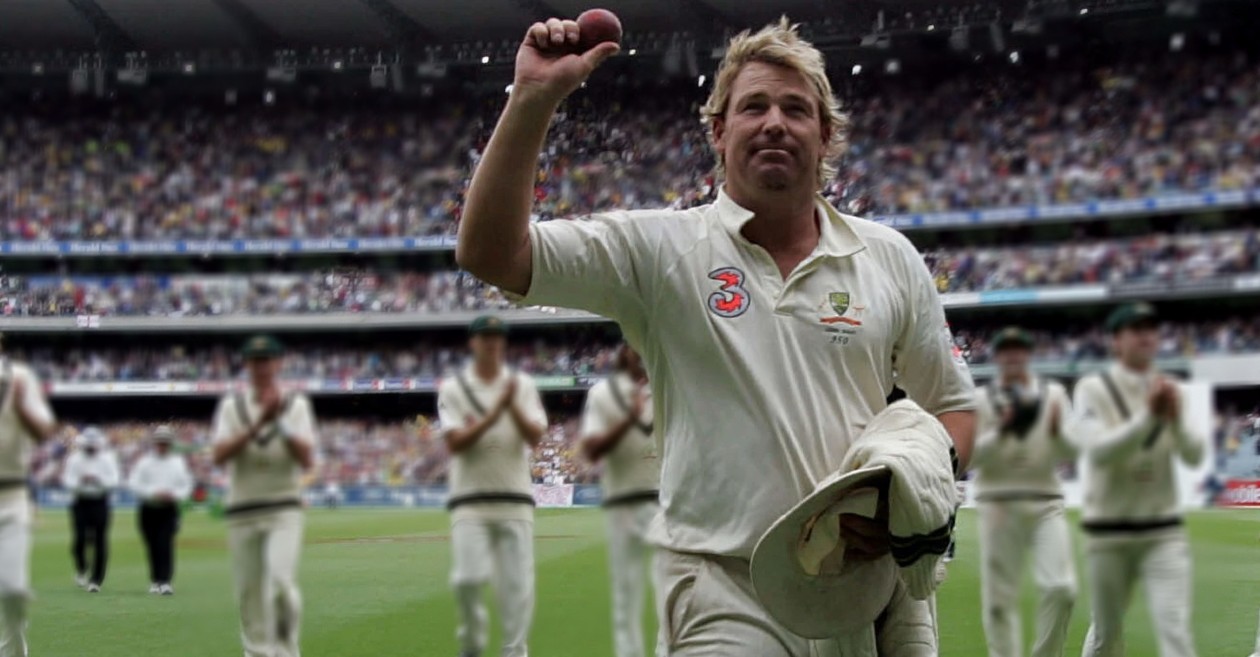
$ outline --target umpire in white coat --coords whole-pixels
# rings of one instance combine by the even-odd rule
[[[72,494],[71,517],[73,533],[72,554],[76,569],[76,583],[90,593],[99,592],[105,578],[109,553],[109,533],[112,521],[111,497],[113,490],[119,486],[121,479],[120,467],[104,433],[96,427],[86,427],[77,439],[78,448],[68,458],[62,474],[62,486]],[[88,556],[90,543],[92,556],[90,566]]]
[[[993,342],[999,373],[991,383],[977,390],[977,439],[972,461],[977,471],[975,486],[979,510],[983,617],[989,657],[1019,657],[1023,654],[1019,591],[1027,558],[1031,556],[1033,577],[1039,593],[1036,634],[1031,657],[1061,657],[1077,591],[1072,545],[1056,466],[1074,456],[1075,448],[1062,432],[1070,413],[1070,401],[1062,384],[1035,376],[1028,369],[1035,340],[1025,330],[1012,326],[999,332]]]
[[[226,503],[229,551],[231,555],[245,657],[299,657],[299,634],[302,606],[296,575],[303,534],[301,475],[312,467],[315,439],[315,422],[310,400],[303,394],[282,391],[279,378],[283,354],[282,344],[269,335],[251,337],[243,349],[249,376],[247,389],[223,396],[214,417],[213,458],[216,465],[228,467],[230,480]]]
[[[648,525],[659,511],[660,464],[654,429],[651,390],[640,356],[626,343],[618,353],[617,370],[611,377],[596,384],[589,390],[582,419],[581,440],[584,453],[593,462],[603,461],[604,467],[601,481],[608,528],[615,657],[645,657],[642,620],[647,577],[650,572],[650,548],[647,538]],[[658,632],[657,656],[664,657],[666,649]]]
[[[439,422],[452,458],[449,502],[453,557],[451,581],[456,598],[459,617],[457,632],[462,657],[476,657],[485,649],[487,638],[487,614],[482,601],[484,587],[492,578],[503,629],[503,657],[525,657],[534,604],[533,499],[529,456],[545,434],[547,420],[535,382],[529,375],[511,369],[505,365],[507,325],[498,317],[482,316],[470,325],[471,362],[441,382],[438,395]]]
[[[135,464],[129,478],[129,487],[139,500],[137,521],[146,549],[150,574],[149,594],[173,595],[173,585],[175,536],[178,532],[180,520],[180,506],[191,494],[193,482],[183,456],[172,451],[175,435],[170,426],[162,425],[154,429],[151,440],[153,449]]]

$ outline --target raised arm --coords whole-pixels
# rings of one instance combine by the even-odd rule
[[[530,27],[517,53],[515,76],[509,99],[472,178],[459,227],[456,256],[459,266],[484,281],[521,296],[529,290],[532,270],[530,241],[528,227],[539,157],[550,121],[561,101],[580,85],[600,63],[618,51],[616,44],[604,43],[580,55],[570,54],[578,41],[579,29],[576,22],[551,19],[544,23],[536,23]]]

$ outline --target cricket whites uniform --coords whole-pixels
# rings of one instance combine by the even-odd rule
[[[753,215],[721,191],[715,203],[683,211],[641,211],[598,214],[589,221],[555,221],[532,225],[532,279],[525,303],[585,309],[617,321],[631,346],[642,355],[654,388],[656,423],[662,445],[661,512],[648,534],[658,549],[655,568],[658,611],[673,656],[778,657],[833,654],[833,641],[813,642],[791,634],[769,617],[756,598],[747,568],[756,543],[771,524],[840,467],[847,450],[871,418],[884,409],[895,382],[932,415],[974,408],[970,371],[952,346],[941,303],[921,257],[906,238],[890,228],[838,213],[819,197],[820,239],[816,248],[785,280],[770,256],[739,233]],[[881,633],[883,656],[935,655],[934,622],[928,602],[897,596],[908,607],[891,611],[904,621]]]
[[[457,635],[463,654],[480,654],[487,645],[488,617],[481,597],[486,583],[493,583],[503,630],[503,657],[525,657],[534,604],[533,499],[529,459],[530,447],[517,429],[507,409],[470,448],[452,456],[448,508],[451,512],[452,569],[451,580],[460,613]],[[464,427],[469,418],[481,418],[496,405],[513,377],[516,381],[515,402],[529,420],[546,427],[547,419],[538,390],[531,376],[503,367],[494,382],[481,381],[470,365],[442,381],[438,395],[439,423],[446,429]]]
[[[647,542],[647,527],[658,512],[660,469],[657,444],[653,429],[653,411],[649,388],[644,388],[648,398],[639,417],[635,418],[620,442],[603,457],[604,468],[601,482],[608,527],[610,572],[612,583],[614,645],[616,657],[644,657],[642,613],[645,590],[645,573],[649,565],[650,548]],[[637,385],[628,374],[619,373],[594,385],[588,392],[581,430],[583,439],[607,432],[627,419],[633,409]],[[664,645],[658,645],[656,656],[664,657],[666,652]]]
[[[1058,406],[1061,432],[1071,417],[1071,405],[1065,388],[1057,382],[1032,377],[1027,394],[1039,400],[1034,415],[1015,430],[1002,430],[1002,413],[1013,403],[1009,393],[992,384],[977,390],[977,441],[971,462],[977,471],[974,485],[979,509],[983,618],[990,657],[1022,657],[1023,637],[1020,620],[1020,589],[1026,559],[1031,552],[1033,579],[1039,591],[1036,636],[1031,657],[1061,657],[1077,589],[1071,540],[1056,465],[1073,457],[1075,449],[1064,437],[1050,432],[1050,408]]]
[[[1203,458],[1205,440],[1182,422],[1176,426],[1165,425],[1150,414],[1146,397],[1157,373],[1139,374],[1117,364],[1100,373],[1081,378],[1074,392],[1077,424],[1072,430],[1088,460],[1083,523],[1085,534],[1093,616],[1083,653],[1084,657],[1116,657],[1124,654],[1123,620],[1135,583],[1143,581],[1157,637],[1160,657],[1194,657],[1195,653],[1191,631],[1191,560],[1178,497],[1175,466],[1177,460],[1193,466]],[[1181,391],[1183,410],[1186,395]]]
[[[286,436],[315,441],[315,422],[311,402],[304,394],[287,393],[279,416],[229,462],[229,488],[226,501],[229,549],[231,554],[245,657],[298,657],[302,604],[296,577],[303,534],[301,467],[285,447]],[[252,389],[222,397],[214,418],[214,441],[224,441],[252,425],[263,412]]]
[[[27,653],[26,636],[27,603],[31,595],[29,562],[30,558],[32,510],[27,488],[27,471],[33,437],[20,419],[15,405],[22,404],[34,416],[45,422],[53,422],[53,414],[43,394],[39,379],[29,367],[0,356],[0,619],[0,657],[25,657]],[[14,382],[23,380],[24,399],[16,399]]]

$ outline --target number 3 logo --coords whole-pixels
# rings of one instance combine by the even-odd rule
[[[708,307],[715,314],[722,317],[731,318],[742,315],[748,308],[750,304],[750,296],[743,286],[745,279],[744,274],[741,270],[731,267],[725,267],[712,271],[708,277],[721,283],[720,291],[712,293],[708,298]]]

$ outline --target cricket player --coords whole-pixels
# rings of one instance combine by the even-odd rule
[[[1139,303],[1118,307],[1106,320],[1116,361],[1103,372],[1082,377],[1075,388],[1076,426],[1071,430],[1088,460],[1083,518],[1093,619],[1082,651],[1085,657],[1116,657],[1124,654],[1123,620],[1135,584],[1140,580],[1146,593],[1161,657],[1195,657],[1191,629],[1191,560],[1178,493],[1175,463],[1198,464],[1204,456],[1205,438],[1188,426],[1184,413],[1184,394],[1178,385],[1155,369],[1153,361],[1159,345],[1156,310],[1149,304]]]
[[[833,172],[827,164],[843,143],[845,124],[827,78],[823,56],[785,20],[731,39],[702,112],[724,181],[714,203],[682,211],[610,212],[586,220],[529,223],[537,163],[550,121],[562,101],[619,47],[609,42],[573,55],[581,34],[575,21],[553,19],[531,25],[517,53],[514,87],[471,182],[455,253],[462,268],[528,304],[578,308],[611,318],[644,360],[656,402],[655,428],[662,442],[661,512],[648,531],[653,546],[657,611],[672,657],[778,657],[832,654],[835,641],[812,642],[786,630],[765,611],[751,585],[748,559],[770,525],[840,467],[844,456],[869,420],[886,407],[894,381],[948,429],[962,465],[969,459],[974,428],[974,387],[962,355],[954,353],[940,300],[922,259],[907,239],[891,228],[836,212],[817,192]],[[882,623],[879,636],[883,656],[936,655],[933,618],[927,601],[911,599],[902,586],[894,596],[896,623]],[[851,559],[890,559],[887,521],[845,515],[841,530]]]
[[[72,554],[76,568],[76,583],[90,593],[99,592],[105,578],[109,553],[109,533],[112,520],[111,495],[121,482],[121,471],[115,453],[111,450],[106,436],[98,427],[86,427],[77,438],[78,449],[69,456],[62,474],[62,486],[73,495],[73,501],[70,509],[72,526]],[[93,558],[89,567],[87,554],[90,543]]]
[[[301,476],[313,466],[316,431],[311,401],[304,394],[282,391],[279,379],[283,356],[283,347],[273,336],[259,335],[247,340],[242,352],[247,364],[248,384],[245,390],[227,394],[220,401],[213,422],[213,463],[229,468],[229,484],[226,502],[229,550],[231,555],[245,657],[298,657],[302,603],[296,577],[303,532]]]
[[[56,422],[39,380],[30,367],[0,354],[0,657],[26,657],[28,649],[25,632],[27,624],[27,605],[31,596],[30,563],[32,517],[32,503],[28,495],[27,480],[31,444],[51,439],[56,430]]]
[[[150,573],[150,594],[173,595],[174,549],[180,522],[180,506],[192,493],[193,481],[184,458],[172,450],[175,439],[175,432],[168,425],[158,425],[151,434],[152,451],[142,456],[133,468],[129,478],[129,486],[140,502],[137,521],[146,549]]]
[[[438,393],[439,420],[444,440],[452,455],[448,508],[451,512],[452,581],[459,617],[457,631],[461,657],[478,657],[486,647],[488,618],[482,599],[484,588],[490,582],[496,594],[503,638],[501,654],[505,657],[527,657],[527,639],[534,609],[533,499],[529,457],[544,435],[548,422],[537,388],[531,376],[505,366],[508,325],[499,318],[487,315],[474,320],[470,327],[471,362],[441,382]]]
[[[646,538],[648,525],[658,512],[660,467],[654,430],[651,390],[641,358],[628,344],[623,344],[618,354],[616,372],[609,378],[595,384],[588,392],[582,422],[581,443],[588,460],[605,463],[601,481],[608,527],[615,657],[645,657],[642,614],[650,551]],[[666,656],[666,648],[659,644],[655,652],[658,657]]]
[[[1031,657],[1061,657],[1077,591],[1072,546],[1065,513],[1062,488],[1056,474],[1056,465],[1074,457],[1074,447],[1062,434],[1070,413],[1070,400],[1062,384],[1035,376],[1028,369],[1035,341],[1025,330],[1012,326],[999,332],[992,343],[999,374],[991,383],[977,390],[977,439],[972,462],[977,471],[975,482],[979,514],[983,617],[990,657],[1019,657],[1023,656],[1019,590],[1027,557],[1031,555],[1034,581],[1039,591],[1036,637]]]

